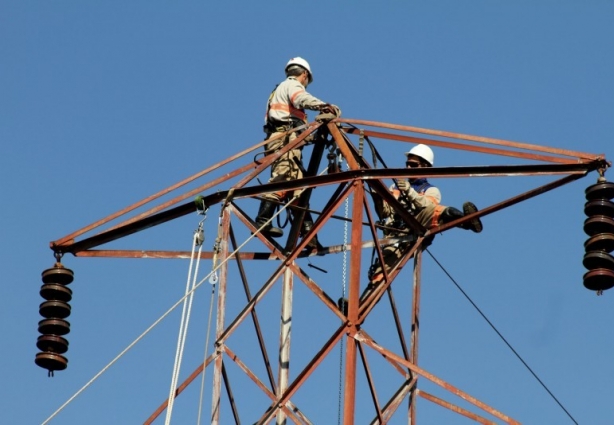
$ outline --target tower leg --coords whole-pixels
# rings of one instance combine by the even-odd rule
[[[215,348],[217,356],[214,362],[212,400],[211,424],[219,425],[220,421],[221,393],[222,377],[222,365],[223,343]],[[216,331],[216,340],[218,340],[225,329],[224,323],[225,319],[226,295],[227,288],[228,262],[224,262],[219,269]],[[222,228],[220,244],[219,261],[221,262],[228,258],[229,251],[229,247],[228,243],[229,239],[230,215],[229,207],[224,207],[222,214],[222,219],[220,224]]]
[[[291,327],[292,315],[293,281],[293,274],[290,268],[285,268],[283,279],[282,294],[281,323],[280,328],[279,361],[278,384],[278,391],[277,396],[278,400],[286,390],[288,386],[290,355]],[[286,425],[286,415],[280,408],[277,418],[277,425]]]

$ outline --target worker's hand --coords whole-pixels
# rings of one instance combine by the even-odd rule
[[[411,187],[408,180],[404,179],[399,179],[397,182],[397,186],[400,191],[403,192],[407,193],[410,189]]]
[[[336,117],[340,117],[341,113],[341,111],[339,107],[335,105],[329,104],[324,104],[319,107],[319,110],[323,113],[328,113],[332,114]]]

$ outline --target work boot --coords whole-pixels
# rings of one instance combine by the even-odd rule
[[[474,213],[478,211],[477,207],[473,203],[469,202],[465,202],[463,205],[463,212],[453,207],[449,207],[445,208],[440,217],[441,222],[444,224],[461,218],[466,215]],[[477,233],[481,232],[483,227],[481,222],[479,218],[475,218],[468,222],[459,225],[459,227],[467,230],[471,230]]]
[[[476,233],[480,233],[483,229],[483,226],[479,218],[475,218],[463,225],[465,229],[471,230]],[[472,214],[478,211],[478,208],[471,202],[465,202],[463,205],[463,209],[464,215]]]
[[[314,224],[310,213],[306,211],[302,225],[300,234],[302,238],[312,229]],[[318,239],[317,234],[307,243],[306,249],[319,251],[325,248],[319,243]]]
[[[271,219],[275,211],[276,205],[270,201],[266,200],[262,200],[259,209],[258,214],[255,221],[257,228],[263,227],[260,232],[270,237],[277,238],[283,236],[283,230],[277,227],[273,227],[270,221],[265,225],[266,222]]]

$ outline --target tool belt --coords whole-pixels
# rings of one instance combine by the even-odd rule
[[[278,132],[285,132],[295,127],[298,127],[304,124],[304,122],[298,119],[293,119],[289,122],[274,120],[269,119],[263,127],[263,131],[267,134],[267,138],[272,134]],[[305,130],[296,131],[298,136]]]

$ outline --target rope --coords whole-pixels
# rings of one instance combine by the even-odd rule
[[[205,364],[207,356],[207,349],[209,345],[210,332],[211,328],[214,297],[216,286],[218,280],[216,271],[216,267],[219,251],[219,246],[221,239],[221,234],[222,230],[221,221],[222,215],[220,214],[218,225],[218,235],[214,247],[214,252],[212,264],[212,274],[209,280],[209,282],[212,286],[209,309],[206,338],[204,348],[203,361],[203,365]],[[199,404],[197,420],[197,425],[201,424],[202,411],[204,395],[204,385],[206,377],[206,368],[203,368],[203,374],[202,372],[201,382]],[[222,208],[222,212],[229,199],[231,192],[230,192]]]
[[[278,210],[273,216],[252,234],[239,246],[223,260],[208,274],[192,287],[193,288],[176,302],[131,343],[105,366],[54,412],[40,425],[46,425],[77,397],[97,380],[103,374],[159,324],[169,315],[189,296],[195,291],[222,266],[229,261],[250,241],[259,234],[266,225],[278,215],[290,206],[291,202],[298,198],[305,188],[299,190],[297,194],[285,205]],[[325,169],[319,174],[322,174],[327,170]]]
[[[210,301],[208,322],[207,329],[206,339],[205,343],[203,360],[203,364],[205,364],[207,356],[207,348],[209,345],[209,341],[212,317],[213,304],[216,284],[212,284],[212,289]],[[200,397],[199,408],[198,413],[197,424],[200,425],[201,421],[202,408],[204,395],[204,387],[206,371],[206,368],[203,368],[202,378],[201,380]]]
[[[433,255],[427,248],[426,251],[430,256],[460,291],[463,295],[472,305],[482,317],[521,362],[525,367],[541,385],[551,397],[561,408],[574,423],[578,425],[578,423],[561,403],[548,388],[532,369],[504,337],[494,325],[481,310],[443,266]]]
[[[193,291],[191,291],[195,284],[200,263],[200,255],[202,251],[202,243],[199,243],[200,235],[200,231],[202,227],[202,221],[199,225],[198,230],[194,233],[191,256],[187,280],[186,283],[185,294],[189,294],[183,303],[175,360],[169,393],[168,404],[166,412],[165,425],[170,425],[174,403],[177,384],[179,374],[188,330],[193,300]],[[198,244],[199,248],[193,278],[192,273],[193,268],[195,248]]]

